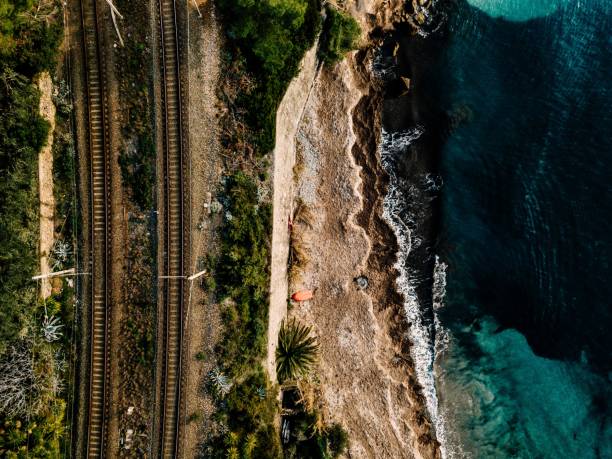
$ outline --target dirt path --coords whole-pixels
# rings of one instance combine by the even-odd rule
[[[220,181],[222,169],[218,139],[218,104],[216,93],[220,71],[221,30],[216,18],[214,2],[200,1],[198,6],[201,18],[191,0],[188,4],[189,36],[188,63],[189,71],[189,131],[190,163],[191,228],[190,232],[191,252],[191,265],[188,269],[191,274],[202,270],[198,261],[215,252],[216,236],[221,217],[211,211],[210,205],[214,200]],[[213,356],[220,323],[219,308],[200,285],[202,278],[190,284],[187,303],[185,352],[183,396],[185,400],[183,454],[185,458],[198,457],[198,446],[210,430],[210,417],[214,411],[213,401],[202,389],[206,374],[216,365]]]
[[[287,312],[288,285],[287,266],[289,250],[289,241],[288,220],[291,213],[294,196],[294,188],[293,171],[296,155],[296,138],[297,129],[310,94],[316,74],[316,44],[305,56],[302,62],[302,68],[297,78],[292,81],[279,107],[276,117],[276,134],[273,170],[273,225],[271,257],[271,283],[266,366],[271,380],[276,382],[275,359],[275,353],[277,345],[277,338],[281,323]]]
[[[55,203],[53,191],[53,156],[52,151],[56,109],[52,99],[53,84],[49,72],[42,72],[36,82],[41,92],[39,111],[42,117],[49,122],[50,126],[46,142],[39,154],[38,161],[39,194],[40,206],[40,240],[39,244],[40,264],[40,273],[44,275],[52,272],[48,261],[53,248],[54,238],[54,215]],[[41,290],[41,298],[47,298],[51,293],[51,283],[49,279],[45,279],[40,282]]]

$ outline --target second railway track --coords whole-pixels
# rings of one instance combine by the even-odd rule
[[[88,133],[88,144],[90,175],[90,204],[91,282],[89,344],[90,358],[87,429],[85,445],[87,457],[96,458],[105,456],[108,436],[109,400],[109,338],[111,306],[110,262],[111,240],[110,167],[111,156],[109,130],[109,112],[106,82],[106,67],[103,49],[103,35],[100,29],[98,18],[98,5],[96,0],[82,0],[81,5],[81,16],[84,50],[85,73],[87,93]]]
[[[163,112],[162,117],[164,193],[164,242],[163,277],[160,286],[163,290],[163,302],[161,315],[163,336],[157,342],[163,345],[158,348],[158,359],[160,359],[160,395],[157,405],[157,451],[158,457],[167,458],[180,457],[180,429],[183,332],[185,297],[186,251],[189,233],[188,233],[185,180],[187,167],[187,155],[183,133],[182,91],[180,65],[179,35],[177,25],[177,10],[174,0],[158,0],[159,8],[159,20],[162,108]]]

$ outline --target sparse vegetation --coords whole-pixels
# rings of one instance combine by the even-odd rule
[[[125,46],[114,47],[115,64],[114,73],[118,87],[119,123],[121,127],[121,147],[119,158],[124,194],[126,198],[123,202],[127,211],[126,270],[122,279],[122,313],[127,320],[122,321],[119,356],[121,393],[115,402],[121,414],[120,422],[123,427],[133,431],[130,443],[132,454],[150,448],[151,408],[155,390],[153,386],[157,338],[156,318],[157,288],[164,288],[156,279],[157,220],[153,211],[156,207],[156,144],[153,129],[153,105],[152,79],[153,71],[152,50],[155,44],[151,36],[150,7],[149,3],[130,0],[114,0],[114,5],[127,20],[118,22]],[[131,405],[134,412],[129,416],[125,414]]]
[[[152,65],[151,47],[148,43],[149,38],[148,8],[146,3],[127,0],[115,0],[116,6],[123,15],[132,19],[128,22],[122,24],[125,46],[117,48],[117,62],[116,71],[118,79],[122,110],[121,117],[122,132],[125,142],[124,147],[119,157],[123,183],[130,194],[132,200],[143,212],[154,208],[155,162],[156,150],[152,132],[151,119],[151,108],[150,77]]]
[[[278,346],[276,351],[277,377],[281,383],[287,380],[296,379],[307,374],[314,364],[318,350],[318,344],[316,338],[311,335],[312,328],[299,323],[294,318],[288,322],[282,321],[278,339]]]
[[[293,227],[290,233],[288,267],[290,286],[299,282],[303,273],[307,268],[310,261],[309,252],[309,246],[303,236],[302,228],[311,228],[314,221],[314,216],[310,207],[304,203],[301,199],[298,199],[293,216]]]
[[[135,139],[131,147],[120,154],[119,159],[119,164],[121,168],[123,184],[130,190],[133,201],[137,205],[143,210],[153,209],[153,191],[155,176],[154,165],[155,151],[155,147],[149,133],[145,131],[134,134]]]

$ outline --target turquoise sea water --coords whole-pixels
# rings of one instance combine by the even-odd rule
[[[460,107],[470,115],[449,135],[441,151],[440,174],[445,183],[440,195],[440,234],[437,252],[446,264],[446,291],[436,333],[438,353],[434,367],[440,425],[448,457],[501,458],[612,458],[612,310],[612,188],[612,1],[470,0],[471,5],[462,2],[449,13],[448,44],[437,67],[438,77],[431,89],[440,92],[440,108],[451,114]]]

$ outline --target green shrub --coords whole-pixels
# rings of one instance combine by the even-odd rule
[[[199,422],[202,418],[202,414],[199,412],[194,412],[190,414],[187,419],[187,423]]]
[[[10,66],[26,76],[30,77],[42,70],[54,68],[56,61],[58,45],[62,35],[61,16],[57,9],[54,15],[47,15],[48,20],[35,20],[28,14],[38,7],[33,0],[0,0],[0,62]],[[39,15],[50,13],[55,5],[50,3],[46,11],[38,11]]]
[[[46,138],[49,124],[38,115],[39,92],[33,84],[21,76],[17,76],[10,84],[10,89],[0,83],[0,207],[2,211],[0,215],[0,355],[8,342],[14,340],[24,324],[24,318],[30,314],[36,306],[36,284],[29,278],[37,272],[38,218],[37,169],[37,155]],[[2,73],[7,77],[10,70],[5,68]]]
[[[288,418],[290,427],[289,441],[284,447],[286,459],[296,459],[300,458],[319,459],[335,459],[347,451],[348,443],[348,436],[346,432],[340,424],[335,423],[330,426],[323,426],[322,430],[316,427],[319,423],[317,413],[315,412],[306,412],[302,411]]]
[[[38,242],[39,208],[37,163],[38,153],[46,140],[49,124],[38,114],[40,94],[33,81],[33,76],[43,70],[52,70],[56,64],[57,48],[62,34],[60,9],[51,15],[56,4],[43,5],[40,11],[33,0],[0,0],[0,207],[2,211],[0,215],[0,356],[20,338],[31,358],[34,373],[40,381],[29,406],[32,411],[27,419],[7,418],[6,413],[0,414],[0,457],[17,458],[60,458],[60,442],[65,434],[64,424],[65,402],[55,396],[55,378],[66,376],[55,365],[58,354],[67,350],[68,334],[66,327],[62,329],[62,339],[50,344],[40,338],[41,321],[44,315],[43,303],[38,301],[37,284],[30,279],[38,270]],[[66,289],[66,293],[59,294],[48,300],[49,312],[64,321],[72,314],[70,290]],[[38,19],[33,19],[33,9],[37,9]],[[39,20],[44,13],[46,20]]]
[[[61,445],[65,430],[64,424],[65,402],[60,399],[55,399],[47,412],[27,420],[23,419],[13,419],[0,421],[0,456],[12,459],[30,459],[38,458],[53,459],[61,457]]]
[[[326,438],[328,449],[332,457],[336,458],[345,453],[348,446],[348,435],[347,433],[340,424],[335,423],[327,430]]]
[[[359,26],[351,16],[338,10],[332,6],[327,6],[326,11],[326,18],[323,27],[320,44],[318,51],[319,57],[328,65],[332,65],[338,62],[349,51],[355,49],[357,40],[360,34],[360,30]]]
[[[266,335],[268,315],[270,238],[269,232],[271,217],[271,209],[269,204],[259,205],[257,197],[257,183],[243,172],[238,172],[227,179],[226,190],[227,196],[226,215],[221,252],[215,270],[219,297],[228,299],[222,312],[222,317],[225,324],[225,333],[219,348],[221,360],[224,364],[224,370],[229,376],[234,377],[255,366],[265,353]]]
[[[211,444],[213,451],[209,457],[217,458],[238,457],[245,459],[254,458],[261,458],[280,459],[282,455],[279,436],[274,426],[278,405],[275,397],[276,391],[266,391],[266,395],[262,398],[260,388],[268,386],[267,376],[259,363],[253,368],[251,373],[242,383],[234,385],[224,401],[223,406],[217,414],[218,421],[227,426],[228,432],[212,440]]]
[[[235,58],[242,54],[246,59],[246,70],[255,77],[255,89],[249,94],[243,94],[238,102],[246,111],[247,122],[254,131],[253,140],[260,150],[259,154],[265,154],[274,147],[275,119],[276,111],[289,83],[298,71],[300,62],[306,50],[313,45],[321,27],[320,0],[219,0],[218,4],[222,12],[228,37],[234,48]]]
[[[154,170],[155,152],[155,147],[151,138],[150,134],[147,132],[138,136],[134,150],[130,153],[122,152],[119,157],[119,164],[121,168],[123,182],[129,187],[134,202],[143,210],[147,210],[153,208],[153,191],[155,176]]]
[[[62,27],[53,21],[48,25],[43,21],[31,21],[24,13],[32,7],[33,2],[29,0],[0,0],[0,207],[3,211],[0,215],[0,355],[9,342],[16,338],[26,321],[36,308],[36,284],[29,279],[37,270],[38,219],[37,156],[46,139],[49,125],[38,113],[39,93],[31,78],[37,71],[53,68]]]
[[[290,379],[295,379],[306,374],[310,369],[315,361],[318,350],[317,340],[311,334],[311,327],[303,325],[293,319],[287,323],[283,319],[278,338],[278,346],[276,352],[276,369],[279,382],[283,382]]]

